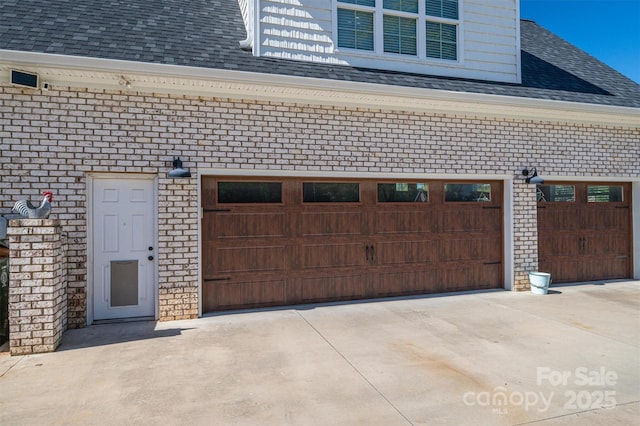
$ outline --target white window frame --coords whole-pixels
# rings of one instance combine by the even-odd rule
[[[458,20],[426,15],[426,9],[425,0],[418,0],[418,14],[395,10],[383,9],[384,0],[375,0],[375,7],[340,2],[339,0],[332,0],[333,32],[334,51],[339,55],[377,58],[387,61],[416,63],[417,64],[434,64],[448,66],[462,66],[464,62],[463,51],[464,30],[463,25],[464,19],[463,12],[464,0],[458,0]],[[373,13],[374,17],[374,47],[372,51],[342,47],[338,47],[338,33],[337,12],[338,8],[353,10],[364,12]],[[416,19],[417,55],[384,52],[383,17],[384,15],[397,16]],[[426,52],[426,21],[455,25],[457,27],[456,38],[457,60],[452,60],[427,57]]]

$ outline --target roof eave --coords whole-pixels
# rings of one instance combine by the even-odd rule
[[[76,87],[127,90],[122,84],[122,79],[131,82],[131,92],[163,93],[199,96],[206,95],[221,97],[356,107],[361,108],[392,109],[407,111],[421,111],[479,117],[493,117],[552,122],[563,122],[633,128],[640,128],[640,108],[626,107],[499,95],[441,90],[283,75],[152,63],[18,51],[0,50],[0,81],[8,82],[8,70],[14,68],[38,73],[43,81],[47,81],[51,87]]]

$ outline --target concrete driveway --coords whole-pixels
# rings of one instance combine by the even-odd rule
[[[103,325],[68,331],[57,353],[14,357],[0,354],[0,424],[159,425],[495,425],[533,424],[537,425],[640,424],[640,281],[554,286],[550,295],[495,291],[227,313],[195,320],[160,323],[144,322]]]

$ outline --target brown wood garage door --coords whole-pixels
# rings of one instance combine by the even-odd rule
[[[628,278],[632,276],[631,211],[631,184],[621,183],[579,183],[554,183],[538,185],[538,218],[539,270],[551,273],[553,282],[571,282],[609,279]]]
[[[204,217],[202,229],[203,259],[203,312],[218,310],[439,292],[503,287],[502,244],[502,184],[498,182],[422,182],[344,181],[287,179],[245,180],[234,178],[203,177],[202,188]]]

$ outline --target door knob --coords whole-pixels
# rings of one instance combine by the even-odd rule
[[[151,246],[149,246],[148,249],[149,251],[153,251],[153,247]]]
[[[148,260],[151,261],[155,258],[154,257],[150,255],[149,257],[148,255]]]

